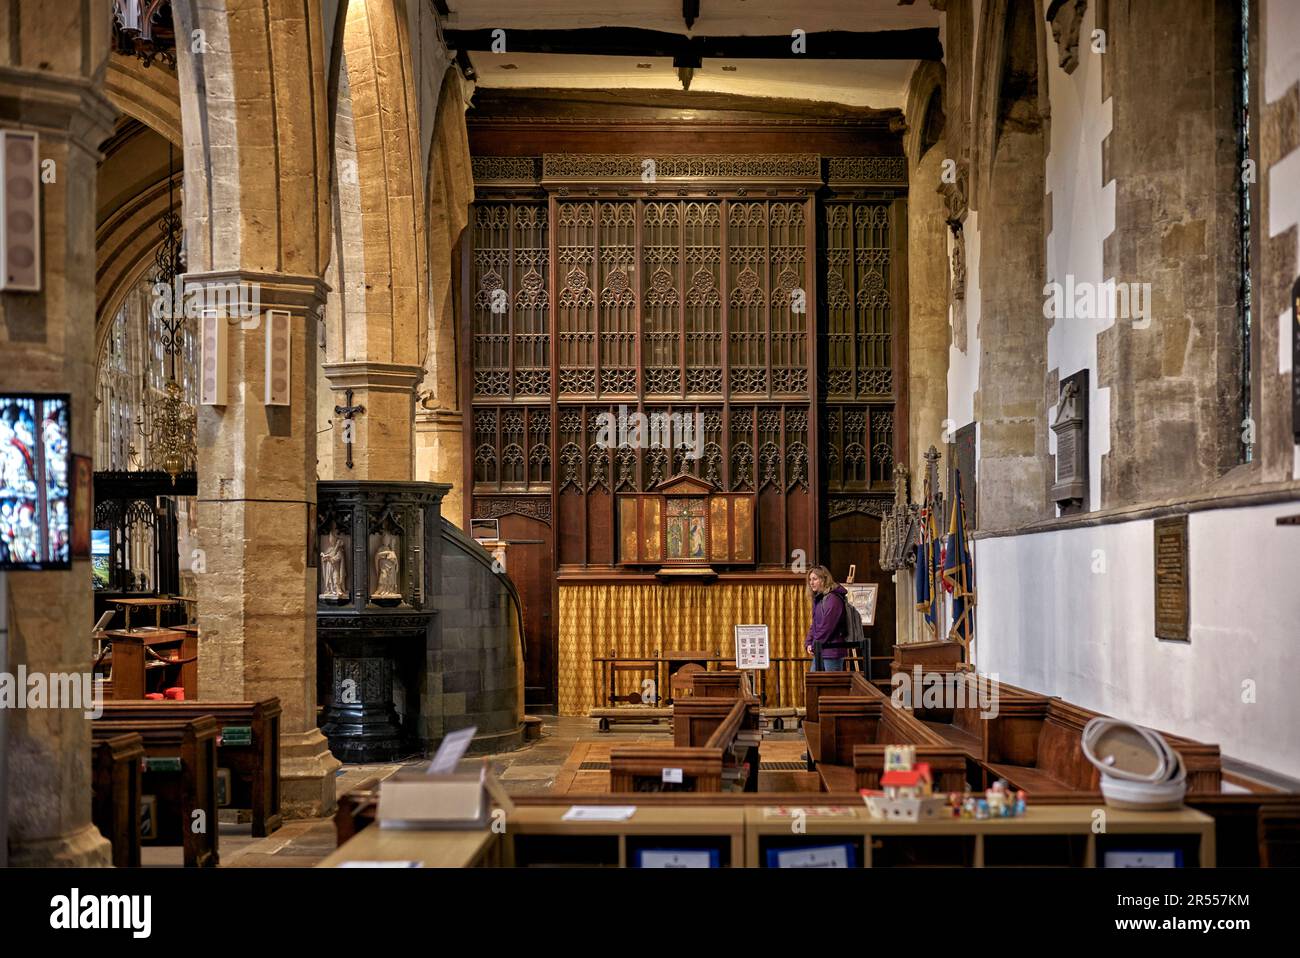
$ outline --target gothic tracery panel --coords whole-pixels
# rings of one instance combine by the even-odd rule
[[[828,202],[825,215],[826,257],[825,294],[827,322],[827,392],[830,399],[893,399],[893,305],[891,299],[892,246],[894,242],[890,206],[886,201]]]
[[[689,473],[724,494],[753,494],[754,560],[767,569],[785,564],[792,549],[814,548],[820,495],[872,493],[890,481],[894,451],[893,217],[888,191],[845,193],[814,201],[802,184],[636,184],[607,181],[591,171],[587,182],[568,176],[486,196],[475,208],[467,307],[470,317],[474,409],[466,426],[466,454],[477,500],[549,495],[555,509],[557,567],[609,568],[604,551],[627,536],[617,506],[622,493],[648,493],[675,475]],[[650,431],[638,439],[622,426],[641,413]],[[809,257],[814,223],[825,223],[818,257]],[[812,343],[821,331],[817,368],[812,367]],[[817,389],[825,388],[828,405],[818,404]]]

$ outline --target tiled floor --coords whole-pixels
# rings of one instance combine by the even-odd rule
[[[588,718],[544,716],[542,738],[519,750],[489,757],[494,771],[510,794],[537,794],[551,791],[559,778],[563,790],[598,791],[608,790],[608,770],[581,771],[583,788],[573,788],[573,775],[565,775],[566,763],[576,768],[583,761],[608,761],[609,748],[623,744],[642,743],[671,744],[672,725],[614,725],[609,732],[598,732],[596,722]],[[312,867],[336,848],[333,819],[292,820],[267,838],[252,838],[248,825],[222,824],[220,834],[221,867]],[[426,759],[413,757],[410,761],[380,765],[348,765],[339,770],[335,793],[342,795],[372,776],[386,777],[402,766],[425,763]],[[761,754],[762,762],[794,763],[802,750],[802,735],[799,731],[767,732]],[[144,851],[144,865],[160,867],[181,865],[180,848],[149,848]],[[764,776],[778,776],[762,783],[764,788],[785,790],[792,787],[782,776],[798,777],[798,773],[764,772]],[[591,743],[581,755],[574,755],[576,746]]]

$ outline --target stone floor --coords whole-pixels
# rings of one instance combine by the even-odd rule
[[[609,732],[599,732],[595,721],[584,717],[543,716],[542,738],[518,750],[490,756],[492,768],[510,794],[536,794],[551,791],[576,746],[586,742],[598,744],[606,753],[609,746],[636,743],[668,744],[673,740],[671,724],[614,725]],[[249,824],[222,823],[219,848],[222,867],[311,867],[336,848],[333,819],[291,820],[267,838],[252,838]],[[405,765],[416,765],[428,761],[420,756],[402,762],[372,765],[344,765],[337,774],[336,794],[342,795],[372,776],[386,777]],[[767,732],[763,743],[780,743],[774,758],[782,760],[796,758],[803,738],[799,731]],[[182,860],[180,847],[142,849],[142,863],[147,867],[180,867]]]
[[[543,716],[542,738],[518,750],[489,757],[494,771],[510,794],[534,794],[548,791],[575,745],[582,741],[645,742],[671,742],[671,726],[665,723],[657,726],[616,726],[608,733],[598,733],[595,722],[584,717]],[[311,867],[336,848],[333,819],[291,820],[267,838],[253,838],[249,824],[222,823],[219,847],[222,867]],[[385,778],[404,765],[417,765],[427,760],[415,756],[408,761],[378,765],[344,765],[337,774],[336,794],[342,795],[376,774]],[[183,859],[180,847],[145,847],[142,851],[142,864],[147,867],[180,867]]]

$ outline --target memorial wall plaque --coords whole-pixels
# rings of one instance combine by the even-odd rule
[[[1055,482],[1052,488],[1052,497],[1065,515],[1087,511],[1088,487],[1088,404],[1089,386],[1088,369],[1083,369],[1061,380],[1056,417],[1051,427],[1056,436]]]
[[[1155,634],[1158,639],[1189,641],[1188,519],[1186,515],[1158,519],[1154,520],[1154,584]]]
[[[968,526],[971,530],[977,529],[976,459],[976,424],[972,422],[959,428],[954,435],[956,447],[956,464],[959,474],[960,487]]]
[[[1293,439],[1296,444],[1300,444],[1300,278],[1297,279],[1292,289],[1292,321],[1291,325],[1293,338],[1292,347],[1292,387],[1293,419]]]

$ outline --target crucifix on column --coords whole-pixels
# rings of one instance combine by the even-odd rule
[[[336,415],[342,415],[345,420],[343,432],[347,453],[346,465],[348,469],[353,469],[353,421],[355,414],[365,413],[365,407],[361,405],[353,405],[353,389],[346,389],[346,405],[341,406],[336,405],[334,409]]]

